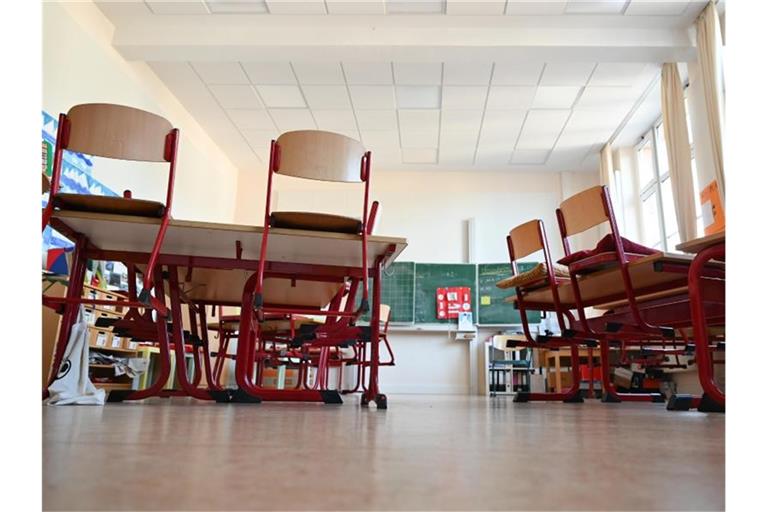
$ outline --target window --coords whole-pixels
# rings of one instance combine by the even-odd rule
[[[663,122],[658,122],[643,138],[642,142],[637,146],[638,156],[638,171],[641,188],[640,194],[641,198],[643,221],[643,242],[652,247],[667,251],[673,251],[680,240],[677,224],[674,199],[669,171]]]

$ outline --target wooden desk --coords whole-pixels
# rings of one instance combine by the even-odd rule
[[[656,253],[633,261],[628,264],[632,284],[639,301],[645,296],[659,299],[659,294],[676,293],[687,285],[686,273],[677,271],[672,272],[663,270],[664,266],[678,265],[688,267],[693,261],[693,256],[665,253]],[[619,267],[616,266],[579,277],[579,286],[585,307],[593,307],[625,299],[626,295]],[[529,309],[553,310],[554,302],[551,290],[547,286],[527,292],[524,296]],[[563,307],[573,309],[577,307],[572,285],[569,281],[558,284],[559,299]],[[707,266],[714,269],[722,269],[722,264],[712,263]],[[512,303],[516,302],[516,295],[504,300]]]
[[[725,412],[725,392],[719,386],[715,380],[712,364],[712,356],[709,345],[712,330],[705,311],[706,296],[703,275],[706,268],[713,261],[722,262],[724,269],[726,237],[725,231],[715,234],[688,241],[677,246],[678,250],[696,254],[687,274],[690,299],[690,306],[699,380],[704,392],[701,397],[681,396],[675,396],[670,399],[668,409],[685,410],[691,407],[696,407],[701,411],[710,411]],[[723,274],[722,285],[726,281]],[[725,293],[722,297],[724,306]],[[721,323],[725,326],[724,317]]]
[[[694,239],[681,243],[676,246],[677,250],[687,253],[696,254],[700,252],[708,247],[722,243],[725,243],[725,231],[720,232]]]
[[[263,228],[255,226],[172,220],[165,235],[156,271],[167,268],[171,301],[178,310],[181,292],[198,303],[240,305],[244,283],[258,268]],[[265,305],[299,305],[317,308],[325,306],[347,279],[362,279],[361,240],[360,235],[273,228],[270,232],[265,275],[267,284],[264,291]],[[123,262],[129,266],[146,264],[161,220],[120,215],[79,212],[56,211],[51,220],[51,226],[75,242],[72,270],[81,289],[86,259],[91,259]],[[374,283],[370,290],[374,305],[380,302],[380,272],[394,261],[407,245],[406,239],[372,235],[368,239],[367,266]],[[262,399],[289,400],[324,400],[320,391],[266,391]],[[184,358],[177,358],[176,373],[186,393],[197,398],[212,399],[209,392],[188,386]],[[62,326],[56,351],[59,362],[63,353],[72,322]],[[145,390],[126,395],[120,399],[138,399],[152,396],[162,389],[162,383]],[[370,382],[368,394],[378,393],[377,362],[372,361],[369,370]],[[71,312],[78,307],[73,295],[81,290],[69,290],[64,318],[73,317]],[[162,359],[168,361],[169,346],[167,337],[164,342],[159,342]],[[378,357],[378,336],[371,336],[371,357]],[[181,321],[172,334],[175,340],[181,340]],[[167,366],[158,379],[167,379]],[[183,343],[173,343],[177,350],[183,350]],[[202,317],[201,326],[207,324]]]

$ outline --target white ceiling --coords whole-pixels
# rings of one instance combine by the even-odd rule
[[[98,2],[116,28],[115,46],[130,59],[145,60],[239,167],[262,169],[268,158],[269,141],[280,133],[300,129],[320,129],[341,133],[362,141],[372,151],[377,169],[595,170],[597,153],[657,84],[661,61],[690,54],[685,29],[702,7],[699,1],[622,0],[570,1],[337,0],[195,1],[167,2],[148,0],[142,3]],[[511,30],[504,20],[537,34],[516,33],[506,52],[493,37],[493,29],[505,36]],[[293,32],[293,45],[265,36],[265,32]],[[403,27],[417,29],[425,41],[408,43]],[[355,43],[360,24],[369,35]],[[454,20],[444,29],[438,26],[438,18]],[[611,30],[611,23],[619,23],[621,30]],[[390,20],[379,26],[372,19]],[[439,30],[432,39],[425,31]],[[262,21],[268,18],[277,20],[266,26]]]

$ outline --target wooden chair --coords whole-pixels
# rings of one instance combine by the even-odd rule
[[[625,249],[614,214],[608,188],[604,186],[596,186],[583,191],[563,201],[556,212],[562,242],[566,258],[572,254],[570,237],[601,225],[608,223],[610,233],[615,241],[615,250],[603,252],[587,256],[568,263],[569,271],[580,322],[587,329],[588,323],[579,286],[578,276],[618,265],[622,278],[625,297],[635,325],[630,327],[651,337],[674,338],[674,330],[664,327],[649,325],[643,318],[632,283],[628,264],[632,261],[643,257],[646,255],[629,253]]]
[[[523,329],[528,346],[532,347],[556,349],[565,346],[570,346],[572,361],[576,361],[576,365],[572,368],[572,387],[564,393],[516,393],[515,402],[524,402],[537,400],[552,401],[581,402],[578,373],[578,344],[585,342],[575,338],[567,339],[557,336],[541,336],[535,339],[531,332],[527,317],[526,294],[529,290],[549,287],[553,298],[554,310],[561,332],[569,332],[569,324],[566,324],[565,317],[569,319],[571,328],[575,321],[570,311],[563,308],[559,300],[558,285],[564,279],[556,276],[548,245],[544,224],[539,218],[522,224],[510,230],[506,239],[513,276],[518,275],[517,261],[532,254],[542,251],[546,273],[543,277],[524,285],[516,287],[516,306],[520,312]]]
[[[154,281],[153,271],[171,215],[176,161],[179,138],[179,130],[175,128],[164,118],[152,113],[130,107],[111,104],[82,104],[72,107],[66,114],[60,113],[48,202],[43,212],[42,225],[44,229],[50,222],[55,209],[115,214],[160,219],[160,227],[151,252],[139,300],[164,314],[168,311],[164,304],[150,294]],[[120,197],[60,193],[60,182],[63,150],[114,159],[149,162],[169,163],[169,176],[165,203],[133,198],[128,190]]]
[[[371,154],[357,141],[342,135],[321,131],[291,131],[283,134],[271,143],[264,226],[255,292],[255,308],[263,319],[263,285],[270,228],[278,228],[337,232],[361,235],[362,269],[362,297],[360,313],[369,311],[368,291],[367,238],[371,231],[378,206],[374,201],[369,213],[369,191]],[[323,213],[305,212],[274,212],[270,209],[274,173],[305,179],[333,182],[363,183],[362,217],[358,219]]]
[[[619,338],[618,331],[627,328],[621,334],[622,343],[658,339],[675,342],[674,328],[650,325],[644,319],[639,301],[632,284],[629,267],[629,262],[645,256],[626,252],[620,234],[613,210],[608,188],[604,186],[596,186],[585,190],[563,201],[556,212],[562,242],[566,257],[572,254],[570,237],[607,223],[615,242],[615,250],[589,255],[568,263],[569,273],[579,321],[579,328],[583,336],[599,338],[603,365],[603,401],[616,402],[623,400],[642,401],[664,401],[660,394],[622,394],[617,392],[610,381],[608,369],[610,340]],[[622,280],[626,304],[634,325],[613,327],[610,332],[597,332],[591,327],[587,317],[581,293],[579,276],[611,267],[618,266]]]

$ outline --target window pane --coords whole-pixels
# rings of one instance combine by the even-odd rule
[[[663,181],[661,186],[662,194],[662,208],[664,216],[664,227],[667,237],[677,233],[678,229],[675,211],[675,207],[671,181],[669,177]]]
[[[661,246],[661,238],[659,222],[659,216],[656,191],[642,201],[643,224],[644,234],[644,243],[655,248]]]
[[[657,143],[658,161],[659,177],[663,176],[668,173],[669,169],[667,155],[667,149],[663,124],[660,124],[657,130]]]
[[[640,189],[644,189],[654,178],[653,149],[652,141],[649,138],[645,141],[644,141],[638,150],[638,173]]]

